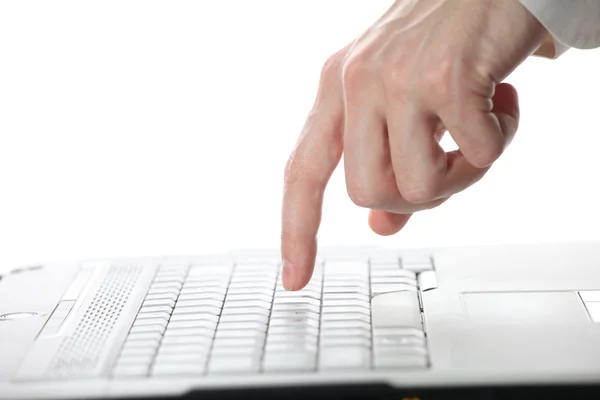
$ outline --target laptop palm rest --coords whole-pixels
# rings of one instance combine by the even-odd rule
[[[590,318],[585,306],[577,292],[567,291],[541,291],[537,292],[469,292],[462,295],[464,309],[469,317],[480,322],[487,322],[497,324],[557,324],[591,322]]]

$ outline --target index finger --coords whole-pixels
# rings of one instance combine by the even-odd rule
[[[342,151],[342,113],[338,108],[342,105],[335,104],[326,104],[321,109],[312,112],[286,167],[283,198],[282,217],[281,249],[283,266],[282,277],[284,287],[289,290],[300,290],[309,282],[313,272],[317,249],[316,236],[320,225],[324,192],[327,184],[341,157]]]
[[[314,106],[307,119],[301,134],[286,166],[283,198],[281,243],[282,267],[282,279],[284,287],[288,290],[298,290],[306,286],[312,276],[317,250],[317,234],[321,219],[324,191],[331,176],[340,161],[343,149],[343,107],[340,71],[344,48],[329,59],[322,71],[318,94]]]

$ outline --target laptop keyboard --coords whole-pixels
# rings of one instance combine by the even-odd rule
[[[430,258],[408,262],[392,258],[378,260],[374,259],[332,260],[318,262],[310,283],[301,291],[289,292],[283,288],[279,272],[280,264],[275,260],[219,261],[190,265],[170,263],[160,266],[112,369],[112,378],[119,378],[230,374],[261,374],[275,372],[311,372],[343,370],[424,369],[430,367],[419,293],[419,273],[434,270]]]

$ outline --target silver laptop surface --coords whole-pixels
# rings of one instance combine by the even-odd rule
[[[278,251],[243,251],[206,256],[89,261],[17,268],[0,279],[0,398],[144,398],[195,395],[199,398],[246,393],[276,393],[283,397],[307,389],[337,393],[389,393],[408,398],[428,398],[424,394],[443,389],[567,386],[571,388],[600,384],[600,243],[407,250],[372,248],[325,249],[319,254],[314,275],[308,286],[299,292],[286,292],[280,282]]]

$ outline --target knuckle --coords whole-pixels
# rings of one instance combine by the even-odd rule
[[[368,58],[359,53],[357,53],[348,58],[344,64],[342,70],[342,80],[345,88],[350,89],[360,87],[368,78],[370,72],[371,66]]]
[[[328,58],[323,65],[321,69],[321,80],[326,82],[332,79],[336,75],[339,70],[339,66],[340,62],[339,61],[340,57],[338,53],[335,53]]]
[[[415,204],[420,204],[432,201],[436,199],[439,191],[438,187],[433,180],[427,180],[416,183],[398,183],[398,188],[403,198],[410,203]]]
[[[502,155],[503,151],[503,146],[500,144],[494,144],[476,149],[472,151],[470,163],[478,168],[484,168],[489,166],[493,163]]]
[[[424,93],[430,98],[442,103],[446,103],[453,100],[453,87],[454,83],[457,79],[457,74],[456,69],[450,62],[439,62],[436,66],[429,70],[424,72],[421,76],[419,85],[422,93]]]
[[[353,203],[359,207],[366,208],[377,208],[381,203],[381,201],[373,190],[370,190],[370,188],[360,185],[348,183],[347,188],[348,195],[350,199]]]
[[[293,184],[303,179],[305,174],[305,170],[297,160],[297,158],[292,154],[288,159],[285,167],[284,174],[284,182],[286,185]]]
[[[381,80],[387,94],[391,99],[405,101],[410,89],[410,83],[397,63],[388,61],[382,64],[380,74],[381,72]]]

